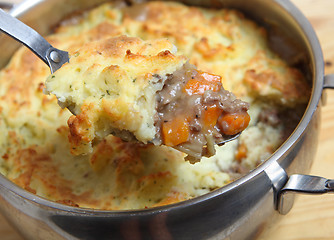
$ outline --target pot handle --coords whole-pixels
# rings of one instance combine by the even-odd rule
[[[289,176],[283,168],[275,161],[270,164],[270,165],[264,172],[266,173],[267,177],[271,180],[273,189],[274,199],[274,207],[280,214],[285,215],[292,209],[296,193],[313,194],[322,194],[330,192],[334,192],[334,179],[327,179],[322,177],[316,176],[297,174],[293,174]]]
[[[277,209],[279,213],[284,215],[288,213],[291,209],[293,205],[294,199],[296,193],[313,194],[322,194],[330,192],[334,192],[334,180],[316,176],[298,174],[294,174],[289,177],[287,182],[283,188],[279,191],[278,196],[277,205]]]
[[[334,74],[328,74],[330,75],[325,75],[324,79],[324,83],[323,88],[326,89],[334,89]]]
[[[296,193],[313,194],[322,194],[330,192],[334,192],[334,179],[327,179],[322,177],[316,176],[298,174],[294,174],[289,177],[283,168],[282,169],[276,161],[273,165],[264,171],[274,184],[275,182],[277,186],[273,185],[275,196],[274,198],[276,210],[281,214],[285,215],[290,211],[293,205],[295,196]],[[334,74],[329,74],[324,77],[323,89],[334,89]],[[326,99],[323,94],[323,102],[326,103]],[[280,176],[280,181],[276,180],[277,176]]]
[[[330,89],[334,89],[334,74],[327,74],[329,75],[325,75],[324,78],[323,86],[323,90]],[[327,94],[324,90],[322,93],[322,98],[321,96],[322,101],[322,105],[324,105],[324,107],[327,103]]]

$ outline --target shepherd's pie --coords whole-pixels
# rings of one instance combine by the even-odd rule
[[[86,154],[92,152],[94,145],[110,134],[117,136],[126,141],[139,141],[146,144],[165,145],[175,148],[188,154],[187,159],[193,162],[199,161],[203,156],[209,157],[215,154],[214,145],[222,142],[226,139],[239,133],[247,127],[250,119],[247,111],[249,106],[224,89],[221,82],[221,77],[198,70],[194,65],[188,63],[186,57],[176,54],[176,47],[166,39],[150,40],[144,41],[140,39],[123,35],[118,37],[104,39],[85,44],[72,54],[69,63],[64,64],[61,68],[47,78],[46,85],[46,93],[56,94],[60,106],[68,108],[75,116],[69,117],[68,124],[70,130],[69,139],[73,154]]]
[[[310,87],[303,74],[297,69],[290,66],[269,48],[265,29],[245,17],[239,11],[227,9],[208,9],[186,6],[180,3],[170,2],[147,2],[135,8],[122,4],[107,3],[74,16],[62,22],[47,39],[56,47],[74,53],[86,43],[123,36],[140,38],[144,41],[155,41],[159,39],[168,39],[177,49],[179,54],[184,56],[198,69],[221,77],[224,88],[250,104],[249,112],[251,119],[249,126],[238,139],[221,147],[216,146],[216,154],[209,158],[203,158],[200,163],[191,164],[184,160],[185,154],[166,146],[157,146],[125,141],[113,136],[108,136],[93,146],[91,154],[73,156],[68,138],[69,130],[67,121],[72,115],[68,110],[58,107],[56,96],[43,94],[44,82],[50,74],[48,67],[25,47],[17,51],[7,66],[0,71],[0,169],[2,174],[15,183],[26,190],[51,200],[69,205],[100,209],[136,209],[168,204],[192,198],[204,194],[221,187],[253,169],[271,155],[289,135],[297,124],[304,110],[310,95]],[[168,51],[173,52],[171,45]]]

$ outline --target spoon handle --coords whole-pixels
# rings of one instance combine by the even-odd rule
[[[31,50],[42,60],[49,66],[52,73],[59,69],[64,63],[69,61],[68,53],[55,48],[48,42],[38,33],[34,30],[25,24],[1,9],[0,10],[0,30],[16,40],[23,44]]]

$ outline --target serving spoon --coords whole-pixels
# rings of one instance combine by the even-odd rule
[[[68,52],[58,49],[54,47],[36,31],[19,20],[4,11],[0,8],[0,30],[6,34],[24,45],[30,49],[36,55],[50,67],[51,73],[53,73],[62,67],[63,64],[69,62],[69,56]],[[224,136],[224,140],[216,144],[219,146],[221,146],[228,142],[232,141],[238,138],[241,133],[236,134],[228,136],[229,135]],[[69,110],[75,115],[71,109]]]
[[[52,73],[59,69],[64,63],[69,62],[69,56],[68,52],[60,50],[55,48],[38,33],[33,29],[28,26],[16,18],[7,13],[0,8],[0,30],[16,40],[22,43],[38,56],[42,60],[48,65]]]

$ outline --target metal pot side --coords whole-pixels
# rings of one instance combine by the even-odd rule
[[[316,36],[310,24],[297,8],[292,5],[288,0],[278,0],[274,1],[262,0],[242,1],[220,0],[215,2],[214,7],[235,7],[266,26],[278,31],[294,41],[305,57],[305,72],[313,86],[312,95],[307,109],[301,122],[289,139],[265,162],[246,176],[222,188],[197,198],[168,206],[142,210],[126,211],[103,211],[71,207],[51,202],[23,190],[2,176],[0,176],[0,210],[18,231],[28,239],[178,239],[251,239],[256,237],[271,224],[281,216],[278,210],[279,193],[288,180],[290,174],[306,174],[309,170],[315,154],[319,127],[320,107],[319,103],[323,89],[324,67],[321,49]],[[57,0],[25,1],[10,12],[44,35],[49,29],[65,15],[75,10],[86,8],[102,1]],[[0,36],[2,58],[0,60],[0,67],[4,66],[18,45],[5,36]],[[198,5],[209,5],[207,1],[198,1],[183,1]]]

